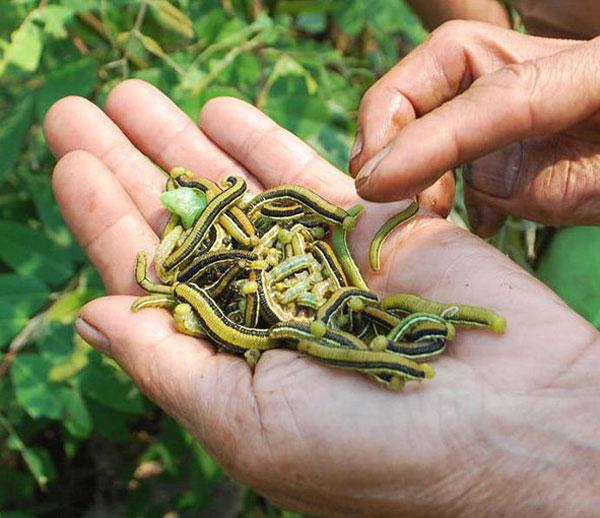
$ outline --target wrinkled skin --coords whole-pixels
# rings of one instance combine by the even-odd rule
[[[591,38],[600,33],[600,4],[595,0],[512,0],[512,5],[518,10],[521,20],[530,34],[541,36],[584,39]],[[455,19],[476,20],[494,24],[507,28],[511,28],[511,21],[507,11],[500,1],[496,0],[408,0],[429,29],[433,29],[447,21]]]
[[[434,193],[421,203],[444,216],[452,202],[454,187],[445,171],[466,162],[471,164],[465,179],[465,199],[473,229],[483,237],[497,232],[507,213],[548,224],[600,224],[600,210],[600,37],[590,41],[563,40],[533,37],[479,22],[452,21],[445,24],[431,34],[427,41],[402,60],[369,89],[362,100],[359,112],[359,135],[351,165],[359,194],[369,200],[390,201],[425,192]]]
[[[216,352],[209,343],[176,333],[167,310],[147,309],[135,314],[128,309],[140,291],[133,277],[134,254],[143,249],[152,256],[167,216],[158,199],[165,178],[144,154],[165,170],[180,165],[214,179],[231,174],[243,175],[254,190],[287,182],[299,182],[345,208],[357,202],[353,180],[332,167],[303,143],[248,104],[231,98],[213,99],[202,108],[199,128],[157,89],[136,79],[119,84],[108,98],[106,114],[83,98],[61,99],[50,111],[45,122],[46,139],[58,159],[53,178],[56,196],[68,224],[101,273],[110,295],[85,305],[77,329],[93,345],[116,360],[148,396],[192,431],[229,473],[283,507],[330,516],[492,516],[515,515],[574,516],[600,504],[597,490],[600,426],[596,405],[600,394],[600,340],[597,332],[544,286],[491,246],[428,211],[392,235],[383,249],[381,274],[368,276],[368,282],[380,295],[408,291],[443,302],[455,301],[489,307],[506,316],[509,328],[503,337],[481,330],[462,330],[435,365],[437,376],[426,383],[409,383],[401,393],[390,392],[357,373],[327,368],[291,351],[277,350],[264,353],[253,373],[243,359]],[[367,203],[366,215],[351,234],[351,245],[364,272],[368,270],[367,246],[376,228],[406,202],[382,205]]]

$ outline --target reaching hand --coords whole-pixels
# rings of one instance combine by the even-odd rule
[[[527,29],[528,33],[541,36],[569,38],[590,38],[600,33],[600,4],[595,0],[570,0],[566,2],[562,0],[513,0],[509,3],[518,11],[521,20]],[[435,28],[445,21],[454,19],[475,20],[491,23],[508,28],[512,25],[509,12],[503,0],[407,0],[430,30]]]
[[[444,172],[462,163],[471,162],[465,175],[465,199],[474,231],[482,235],[494,234],[507,214],[551,224],[600,224],[600,65],[600,38],[587,42],[536,38],[478,22],[450,22],[435,31],[425,43],[410,54],[378,81],[363,97],[359,115],[360,135],[351,167],[360,195],[372,200],[388,201],[413,195],[430,186],[422,203],[443,214],[453,196],[453,185]]]
[[[381,295],[409,291],[442,302],[460,302],[488,307],[507,317],[508,329],[503,337],[484,330],[463,330],[434,364],[438,374],[432,381],[409,383],[401,393],[388,392],[359,373],[328,368],[289,350],[264,352],[253,373],[243,358],[216,352],[210,344],[175,332],[169,312],[151,308],[132,314],[130,306],[140,292],[133,275],[136,251],[146,250],[151,258],[168,214],[158,200],[166,179],[152,162],[167,170],[178,165],[214,179],[231,174],[244,176],[253,190],[290,182],[303,184],[345,208],[358,202],[354,182],[252,106],[235,99],[222,98],[209,101],[202,110],[200,129],[155,87],[133,79],[118,86],[109,96],[106,113],[82,98],[66,98],[51,108],[44,126],[48,142],[58,159],[53,178],[56,196],[70,228],[98,268],[111,295],[85,305],[76,328],[93,345],[119,362],[147,395],[191,430],[228,472],[283,507],[327,515],[412,516],[470,513],[489,516],[511,510],[577,513],[589,503],[586,492],[598,477],[598,421],[593,412],[599,395],[600,340],[596,331],[567,307],[552,292],[489,245],[431,213],[424,213],[392,235],[384,247],[381,273],[368,275],[368,284]],[[368,271],[368,245],[375,230],[400,206],[366,203],[367,212],[349,238],[362,270]]]

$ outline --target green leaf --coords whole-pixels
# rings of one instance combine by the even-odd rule
[[[201,17],[194,22],[194,28],[199,40],[202,44],[207,45],[215,41],[216,38],[221,27],[223,26],[227,19],[227,14],[221,9],[215,9]]]
[[[327,16],[323,13],[305,13],[307,14],[302,14],[297,17],[297,24],[305,31],[313,34],[317,34],[325,31],[327,27]]]
[[[304,78],[306,83],[306,91],[312,95],[317,91],[317,84],[316,82],[308,70],[290,56],[283,54],[277,61],[274,66],[270,76],[265,85],[265,91],[268,91],[275,82],[279,79],[288,76],[299,76]]]
[[[4,511],[0,514],[0,518],[36,518],[35,515],[16,510],[14,511]]]
[[[150,37],[145,35],[139,35],[138,38],[139,40],[146,49],[149,52],[160,58],[164,58],[166,56],[166,52],[165,52],[157,41]]]
[[[247,102],[251,102],[250,98],[245,95],[241,92],[232,87],[220,86],[210,86],[204,89],[203,89],[199,96],[199,102],[200,106],[204,105],[207,101],[215,97],[226,96],[237,98],[243,100]]]
[[[84,304],[93,299],[96,295],[92,290],[78,289],[64,294],[54,302],[48,310],[47,319],[50,321],[55,321],[66,324],[73,323]]]
[[[325,128],[329,121],[329,109],[326,103],[320,98],[306,95],[297,95],[289,94],[287,95],[270,95],[264,107],[264,111],[276,121],[276,122],[305,140],[315,137]]]
[[[215,39],[216,42],[226,42],[229,44],[234,45],[246,39],[246,34],[244,30],[247,28],[246,23],[239,18],[232,18],[219,27],[219,31]]]
[[[35,489],[35,483],[31,476],[10,467],[8,469],[0,468],[0,509],[2,509],[0,517],[4,518],[8,514],[3,510],[8,507],[9,503],[25,499],[30,498]],[[17,511],[13,511],[15,518],[17,518]],[[23,514],[28,517],[32,516]]]
[[[278,14],[322,13],[330,11],[339,6],[342,2],[327,0],[323,1],[311,0],[281,0],[276,5]]]
[[[0,419],[5,429],[9,431],[9,436],[6,444],[8,448],[20,453],[28,469],[35,479],[37,483],[42,490],[46,490],[46,485],[50,478],[55,478],[55,471],[53,463],[47,451],[37,446],[27,447],[11,426],[10,423],[7,424],[4,417],[0,415]]]
[[[36,11],[34,19],[44,23],[44,32],[48,33],[56,38],[66,38],[68,34],[65,28],[65,23],[73,17],[74,13],[74,9],[61,5],[48,5]]]
[[[62,364],[67,361],[73,352],[74,348],[73,340],[74,336],[73,326],[69,325],[65,325],[55,321],[49,321],[44,327],[40,335],[36,340],[37,349],[43,357],[49,360],[53,366]]]
[[[4,344],[21,330],[27,322],[29,317],[45,305],[49,297],[49,293],[48,289],[44,283],[36,278],[21,276],[13,274],[0,274],[0,345]]]
[[[78,374],[79,386],[85,396],[114,410],[131,414],[141,414],[143,410],[143,401],[138,389],[133,383],[123,372],[103,363],[97,354],[90,354],[91,360],[87,367]]]
[[[85,402],[81,394],[78,390],[66,387],[62,387],[60,394],[60,399],[65,413],[65,417],[63,423],[65,427],[74,437],[85,438],[89,436],[92,430],[92,419]]]
[[[98,4],[97,0],[61,0],[61,4],[67,7],[80,13],[93,10],[98,9]],[[118,1],[114,0],[111,3],[113,6],[122,3],[122,0]]]
[[[537,275],[559,295],[575,310],[600,329],[600,256],[598,252],[600,248],[600,227],[572,227],[560,230],[555,234],[548,249],[541,259],[537,269]]]
[[[37,110],[39,119],[42,120],[52,104],[63,97],[70,95],[86,96],[90,94],[97,80],[97,69],[95,61],[89,58],[84,58],[74,62],[67,63],[51,71],[46,75],[44,84],[40,90],[38,97]]]
[[[42,34],[38,26],[33,22],[30,17],[23,22],[19,28],[12,33],[10,44],[5,54],[5,63],[14,65],[26,72],[33,72],[38,68],[43,47]],[[4,71],[0,69],[0,76]]]
[[[129,427],[129,422],[131,416],[120,412],[116,412],[112,409],[88,399],[86,399],[86,403],[91,416],[94,432],[98,433],[107,438],[119,442],[124,442],[132,439]]]
[[[343,2],[334,14],[339,24],[348,35],[356,36],[366,24],[372,27],[388,42],[397,46],[394,39],[390,37],[391,33],[398,32],[404,34],[412,45],[420,44],[427,35],[419,20],[405,2],[401,0],[390,2],[386,0],[372,0],[368,2],[355,1],[350,4]]]
[[[45,304],[49,296],[49,292],[45,284],[41,281],[35,278],[5,273],[7,274],[0,274],[0,301],[4,302],[9,305],[18,307],[23,313],[31,314],[37,310]]]
[[[308,142],[322,155],[330,162],[342,171],[347,171],[349,153],[352,143],[351,134],[346,130],[330,126],[326,126],[318,135],[317,139],[312,139]]]
[[[154,0],[150,5],[153,13],[161,25],[166,28],[178,32],[187,38],[192,38],[194,35],[194,31],[192,27],[192,21],[181,11],[172,4],[166,0]]]
[[[0,186],[3,183],[7,173],[13,169],[21,150],[23,139],[33,120],[33,96],[25,96],[21,100],[16,102],[10,110],[3,117],[0,126]]]
[[[180,188],[165,192],[160,196],[161,202],[171,212],[178,215],[181,219],[183,224],[186,229],[191,227],[206,207],[207,203],[204,193],[192,188],[186,187],[180,187]]]
[[[72,349],[71,354],[60,362],[55,362],[48,375],[49,380],[55,382],[65,381],[70,379],[88,365],[89,361],[89,352],[91,351],[91,347],[80,337],[76,335],[74,340],[71,334],[71,341],[74,341],[75,346]]]
[[[39,446],[33,446],[25,448],[24,457],[26,457],[29,465],[36,465],[36,473],[39,473],[38,479],[44,483],[44,484],[55,479],[56,477],[56,470],[50,454],[46,449]]]
[[[29,227],[25,225],[11,221],[0,221],[0,241],[3,245],[0,249],[0,258],[22,275],[31,275],[55,285],[69,279],[73,272],[73,266],[68,251],[55,245],[51,240]]]
[[[20,354],[12,361],[10,372],[17,400],[32,418],[47,417],[58,420],[61,416],[60,386],[48,381],[48,374],[52,365],[49,360],[33,354]]]

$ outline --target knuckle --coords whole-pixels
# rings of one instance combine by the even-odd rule
[[[364,93],[359,106],[359,111],[362,115],[368,112],[378,103],[381,98],[382,89],[385,82],[386,75],[384,76],[376,82]]]
[[[535,91],[539,78],[539,71],[536,60],[519,63],[509,64],[498,71],[497,76],[497,82],[502,85],[508,88],[517,90],[523,93],[530,93]]]
[[[527,162],[528,166],[524,173],[523,193],[520,198],[527,204],[528,210],[538,219],[548,224],[581,224],[594,222],[589,219],[597,214],[598,199],[600,195],[600,181],[597,175],[598,159],[586,157],[588,149],[578,149],[578,145],[559,137],[543,138],[538,147],[528,153]]]
[[[449,46],[456,47],[464,47],[466,43],[470,40],[478,28],[478,24],[464,20],[451,20],[444,23],[432,32],[428,38],[429,42],[436,46],[445,47]]]

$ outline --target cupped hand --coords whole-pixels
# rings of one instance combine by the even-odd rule
[[[433,33],[428,40],[400,62],[368,90],[361,103],[359,115],[360,131],[351,164],[359,194],[368,199],[386,201],[404,198],[428,189],[422,203],[442,214],[451,204],[453,186],[444,172],[466,162],[465,197],[473,229],[481,235],[490,235],[499,228],[505,215],[509,214],[549,224],[600,224],[600,38],[587,42],[548,39],[529,36],[479,22],[449,22]]]
[[[119,85],[108,98],[106,113],[82,98],[64,98],[51,109],[44,124],[47,140],[58,159],[53,178],[56,196],[67,222],[99,270],[110,294],[83,307],[77,329],[91,344],[112,357],[131,375],[142,391],[192,431],[229,473],[283,507],[332,516],[446,515],[482,509],[482,514],[502,513],[509,497],[514,508],[533,509],[527,499],[544,491],[543,484],[554,480],[553,509],[578,509],[587,502],[570,502],[592,478],[591,446],[598,436],[588,412],[572,413],[595,404],[598,396],[598,333],[547,288],[490,246],[433,214],[423,213],[392,235],[384,247],[381,273],[368,275],[368,283],[381,295],[406,291],[443,302],[459,302],[490,307],[507,317],[508,331],[501,336],[482,330],[462,330],[435,364],[437,377],[421,384],[412,381],[399,393],[387,391],[359,373],[328,368],[287,349],[264,352],[253,372],[242,358],[216,352],[210,343],[175,332],[169,312],[158,308],[131,313],[130,306],[140,292],[132,275],[137,251],[144,250],[152,257],[167,215],[158,198],[166,179],[154,163],[166,170],[178,165],[214,179],[233,174],[244,176],[255,191],[290,181],[304,185],[345,208],[358,202],[353,180],[332,167],[298,139],[251,106],[237,99],[217,98],[203,106],[199,128],[166,97],[147,83],[132,79]],[[403,204],[366,204],[367,212],[349,238],[361,268],[368,272],[367,246],[376,228]],[[585,460],[565,481],[562,474],[579,454]],[[499,497],[490,503],[490,491]]]

